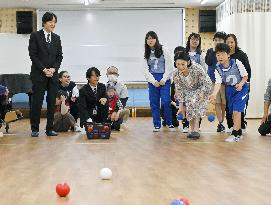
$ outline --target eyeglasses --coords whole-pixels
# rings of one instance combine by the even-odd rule
[[[191,38],[191,41],[199,41],[199,39],[197,38]]]
[[[116,76],[120,75],[116,72],[109,72],[108,75],[118,75]]]

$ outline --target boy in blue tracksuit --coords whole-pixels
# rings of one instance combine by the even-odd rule
[[[215,50],[218,63],[215,72],[215,84],[213,93],[209,97],[210,101],[215,104],[216,100],[216,96],[219,91],[221,83],[225,84],[227,104],[230,113],[233,117],[234,126],[233,124],[233,130],[231,134],[225,141],[228,142],[236,142],[242,140],[241,119],[241,114],[244,110],[248,99],[248,86],[247,84],[248,74],[243,64],[239,60],[231,59],[229,53],[230,53],[230,49],[228,45],[224,43],[221,43],[216,46]]]
[[[151,31],[146,34],[145,40],[144,69],[144,73],[145,77],[148,82],[149,94],[150,106],[152,111],[153,123],[154,127],[153,132],[159,132],[161,127],[160,108],[160,100],[161,98],[161,103],[164,110],[164,116],[167,127],[174,132],[175,129],[172,123],[171,99],[170,92],[171,83],[170,80],[172,78],[173,68],[172,62],[170,57],[167,51],[160,45],[157,34],[153,31]]]
[[[218,119],[219,123],[217,127],[217,132],[224,132],[225,130],[223,123],[225,116],[226,100],[225,93],[225,89],[224,85],[221,85],[221,87],[217,95],[216,100],[215,107],[217,119]],[[213,84],[214,87],[215,83],[215,71],[217,64],[217,62],[215,50],[214,48],[211,48],[207,50],[207,51],[205,59],[205,63],[208,65],[208,69],[207,72]],[[226,39],[226,33],[224,32],[216,32],[214,35],[213,39],[214,45],[215,46],[219,43],[225,43]]]

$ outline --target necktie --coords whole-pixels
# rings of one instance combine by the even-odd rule
[[[47,39],[46,40],[49,45],[50,43],[50,34],[47,34]]]
[[[97,88],[94,88],[93,91],[96,96],[97,93]]]

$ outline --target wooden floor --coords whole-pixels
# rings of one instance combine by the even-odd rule
[[[93,140],[87,140],[85,135],[71,132],[62,134],[57,137],[46,137],[43,130],[39,138],[30,138],[29,125],[28,120],[22,120],[11,124],[10,134],[0,138],[0,205],[103,205],[107,204],[114,205],[169,205],[171,200],[184,196],[188,198],[193,205],[271,205],[271,136],[262,137],[258,135],[257,128],[260,120],[249,120],[248,125],[248,132],[244,140],[239,143],[225,143],[224,139],[228,134],[216,134],[216,123],[203,122],[201,139],[197,141],[189,141],[180,131],[174,132],[163,131],[159,133],[152,133],[151,118],[130,119],[121,132],[112,134],[112,139],[105,141]],[[69,198],[58,198],[55,193],[55,185],[59,182],[68,182],[72,188]],[[99,170],[104,167],[109,167],[113,172],[113,178],[109,181],[102,181],[99,177]],[[43,119],[41,128],[46,126]]]

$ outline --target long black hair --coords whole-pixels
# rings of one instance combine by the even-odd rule
[[[197,53],[201,54],[202,50],[201,52],[201,38],[200,34],[196,33],[195,34],[194,32],[190,34],[187,41],[186,46],[186,52],[189,52],[190,50],[190,41],[192,37],[199,39],[199,44],[196,50]]]
[[[232,37],[234,39],[235,43],[235,52],[239,51],[237,50],[242,50],[240,49],[242,48],[238,47],[238,43],[237,38],[234,34],[229,34],[227,35],[226,36],[226,40],[230,37]]]
[[[160,58],[160,57],[163,53],[162,46],[159,42],[159,40],[157,35],[154,31],[150,31],[146,34],[145,41],[145,51],[144,58],[148,60],[150,56],[151,50],[151,49],[147,43],[147,39],[150,37],[153,37],[151,38],[156,39],[156,42],[154,46],[155,50],[154,54],[156,58]]]

